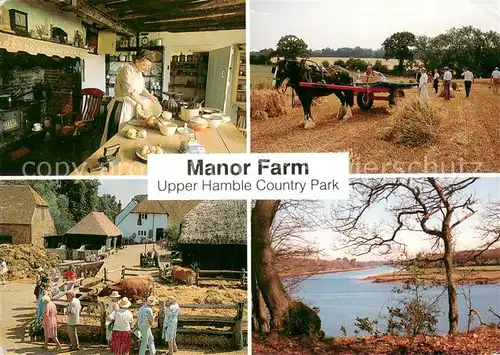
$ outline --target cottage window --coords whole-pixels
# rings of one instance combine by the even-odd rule
[[[146,219],[147,221],[148,214],[140,214],[139,218],[142,219]]]
[[[142,225],[141,213],[140,215],[139,213],[139,219],[138,217],[137,225]]]

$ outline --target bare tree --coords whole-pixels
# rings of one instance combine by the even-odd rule
[[[493,201],[488,204],[481,216],[482,221],[479,225],[478,229],[481,234],[482,244],[479,249],[476,253],[474,253],[473,257],[476,262],[480,256],[491,248],[500,246],[500,200],[496,200],[498,201]]]
[[[275,262],[280,273],[288,276],[284,282],[285,289],[289,293],[293,293],[306,278],[313,276],[320,270],[312,270],[308,267],[309,273],[297,273],[296,267],[296,263],[289,263],[293,259],[303,259],[305,260],[318,259],[322,250],[313,241],[306,238],[305,234],[325,227],[324,224],[326,216],[322,212],[322,201],[307,201],[287,200],[280,203],[273,223],[271,227],[271,238],[272,246]]]
[[[359,179],[351,181],[352,193],[349,201],[332,209],[332,214],[335,232],[340,233],[342,246],[349,249],[352,255],[362,255],[370,253],[389,254],[395,249],[405,251],[405,244],[402,239],[404,232],[418,232],[432,242],[431,251],[443,251],[434,255],[427,262],[441,262],[444,267],[448,300],[449,335],[458,333],[458,306],[456,284],[453,274],[453,251],[457,227],[476,213],[474,193],[468,193],[468,188],[478,179],[474,178],[462,179],[438,179],[430,177],[417,179]],[[371,211],[373,206],[384,203],[387,209],[392,215],[392,221],[382,221],[377,225],[368,225],[363,219]]]
[[[271,229],[277,213],[282,205],[280,200],[260,200],[255,202],[252,212],[251,218],[252,250],[252,270],[257,282],[254,289],[255,298],[260,299],[260,293],[270,315],[270,330],[281,331],[291,334],[308,334],[312,335],[319,334],[321,325],[319,317],[313,310],[301,303],[293,300],[286,291],[279,276],[272,246]],[[254,299],[254,312],[261,313],[262,305],[256,304]],[[262,313],[256,317],[258,321],[265,320]]]

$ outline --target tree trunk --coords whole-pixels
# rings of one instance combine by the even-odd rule
[[[455,281],[453,277],[453,250],[451,233],[448,226],[445,236],[444,240],[444,265],[446,274],[448,301],[449,308],[448,312],[449,326],[449,334],[452,335],[457,334],[459,330],[458,327],[458,320],[459,316],[457,294]]]
[[[253,314],[254,320],[254,330],[263,333],[268,333],[270,329],[269,328],[269,319],[267,309],[259,287],[258,288],[257,279],[253,274],[252,291]],[[255,270],[255,266],[252,266],[253,270]]]
[[[398,71],[399,73],[403,73],[404,63],[404,59],[399,59],[398,67]]]
[[[270,228],[280,203],[280,200],[258,200],[256,203],[251,216],[252,257],[254,268],[253,272],[255,275],[264,300],[270,314],[270,326],[271,330],[282,330],[287,320],[289,309],[292,301],[283,286],[274,263],[271,242]]]

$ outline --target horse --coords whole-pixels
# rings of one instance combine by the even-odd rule
[[[311,112],[311,106],[312,102],[315,97],[327,96],[333,93],[340,99],[341,103],[337,116],[340,119],[352,118],[352,107],[354,104],[354,91],[349,91],[325,89],[320,87],[301,87],[299,82],[318,83],[341,85],[352,85],[353,81],[348,70],[336,65],[327,70],[313,62],[313,65],[308,64],[308,60],[290,60],[284,59],[278,61],[276,66],[272,70],[274,77],[274,86],[278,90],[288,78],[287,86],[291,86],[295,91],[302,105],[304,113],[304,120],[301,122],[305,129],[314,128],[315,124]]]

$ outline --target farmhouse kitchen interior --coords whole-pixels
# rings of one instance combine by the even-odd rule
[[[153,148],[160,146],[163,153],[202,151],[209,153],[242,153],[246,151],[246,75],[245,4],[243,0],[173,1],[45,0],[9,0],[0,2],[0,175],[81,175],[85,174],[146,175],[147,153],[160,153]],[[125,128],[115,122],[124,109],[120,104],[109,104],[116,95],[117,72],[122,66],[133,62],[137,54],[144,49],[154,52],[150,67],[143,74],[144,88],[157,99],[161,108],[153,113],[143,109],[143,118],[149,113],[157,122],[130,121]],[[141,141],[132,139],[143,133]],[[173,127],[173,133],[168,133],[169,127]],[[109,128],[105,123],[109,115]]]

